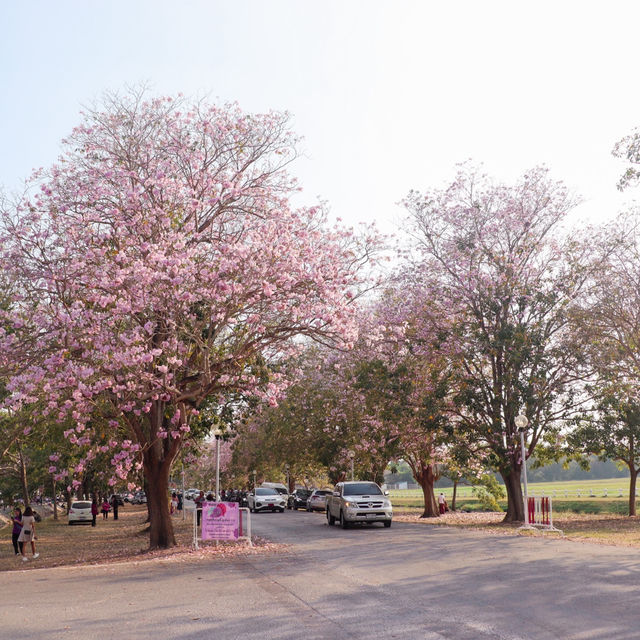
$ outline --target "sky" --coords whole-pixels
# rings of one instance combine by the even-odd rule
[[[542,164],[584,199],[575,216],[597,221],[608,221],[640,194],[617,192],[616,183],[625,166],[610,154],[615,142],[640,125],[640,84],[638,80],[638,32],[640,5],[637,1],[581,2],[566,0],[526,2],[480,0],[448,2],[396,0],[227,0],[112,0],[100,3],[72,0],[15,2],[0,0],[0,182],[6,193],[18,190],[33,168],[52,164],[60,152],[60,142],[80,120],[80,109],[99,100],[104,91],[147,84],[153,94],[185,94],[220,102],[237,101],[245,111],[261,112],[271,109],[291,112],[293,129],[304,138],[294,172],[300,179],[306,204],[326,199],[333,215],[351,224],[375,221],[387,233],[402,225],[403,210],[398,203],[411,189],[441,187],[454,177],[456,163],[471,159],[500,181],[510,182],[531,167]]]

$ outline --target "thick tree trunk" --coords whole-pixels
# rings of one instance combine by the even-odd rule
[[[26,468],[26,464],[22,452],[20,445],[18,445],[19,459],[19,473],[22,493],[25,507],[29,506],[30,503],[29,496],[27,475]]]
[[[152,515],[152,510],[150,506],[149,493],[150,493],[149,486],[149,480],[145,469],[143,481],[143,490],[147,499],[146,505],[147,513],[147,517],[145,522],[151,523]]]
[[[439,517],[439,508],[435,497],[434,486],[436,479],[436,475],[434,472],[433,465],[428,465],[423,467],[417,479],[422,489],[424,497],[424,511],[420,518]]]
[[[176,545],[169,505],[169,478],[171,462],[166,458],[160,458],[156,449],[152,448],[144,452],[144,464],[145,484],[150,525],[150,550],[169,548]]]
[[[507,496],[507,511],[502,522],[520,522],[524,521],[524,503],[522,489],[520,482],[521,470],[521,466],[514,466],[507,471],[499,471],[502,477],[506,488]]]
[[[450,509],[453,512],[457,511],[456,510],[456,505],[457,491],[458,481],[454,479],[453,484],[453,488],[452,499]]]
[[[629,516],[636,516],[636,483],[638,472],[634,465],[630,465],[630,476],[629,499]]]

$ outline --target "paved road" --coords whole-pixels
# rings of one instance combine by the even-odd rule
[[[254,515],[254,532],[291,545],[287,553],[182,562],[158,562],[7,573],[0,575],[0,639],[153,638],[184,640],[208,639],[315,640],[382,638],[446,640],[628,640],[640,638],[640,551],[627,549],[512,536],[490,536],[453,529],[395,522],[391,530],[380,527],[345,530],[327,526],[323,514],[290,513]]]

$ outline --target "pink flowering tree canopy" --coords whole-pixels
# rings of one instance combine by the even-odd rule
[[[289,198],[297,187],[285,168],[295,157],[295,139],[287,127],[286,114],[250,115],[233,105],[217,106],[166,97],[146,100],[143,95],[109,96],[102,107],[85,113],[83,121],[63,143],[62,155],[52,168],[35,172],[25,195],[3,211],[0,260],[15,292],[12,308],[2,318],[11,331],[0,330],[0,364],[9,374],[9,406],[44,402],[43,414],[75,423],[68,437],[82,446],[90,444],[96,410],[111,428],[115,475],[124,479],[139,460],[150,488],[151,548],[175,544],[165,496],[170,468],[203,401],[233,392],[252,394],[272,403],[285,382],[263,365],[293,353],[301,337],[348,346],[356,338],[351,302],[362,285],[361,270],[375,241],[372,235],[356,239],[349,230],[328,227],[321,207],[293,208]]]
[[[478,447],[485,448],[493,468],[501,473],[507,489],[508,504],[506,521],[524,520],[520,475],[522,467],[518,431],[513,420],[521,412],[530,419],[525,437],[528,457],[545,436],[556,434],[580,406],[581,398],[574,384],[582,377],[582,347],[571,326],[571,311],[588,280],[587,247],[577,236],[563,233],[563,223],[576,202],[563,184],[550,179],[545,169],[534,169],[512,185],[496,184],[472,168],[463,168],[447,189],[410,193],[405,201],[416,242],[416,258],[408,268],[416,290],[422,290],[425,300],[439,300],[448,315],[445,325],[456,357],[459,361],[451,410],[459,427],[474,437]],[[425,322],[442,322],[438,317],[425,316]]]

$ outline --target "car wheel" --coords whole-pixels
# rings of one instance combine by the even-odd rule
[[[280,511],[280,513],[284,513],[285,509],[283,508],[281,508]]]
[[[71,522],[70,520],[68,523],[69,526],[72,526],[73,524],[72,520]]]
[[[327,520],[329,525],[332,526],[335,524],[335,517],[331,515],[331,514],[328,508],[327,511]]]
[[[349,527],[349,522],[344,518],[344,514],[342,510],[340,513],[340,524],[343,529],[348,529]]]
[[[392,521],[390,520],[386,521],[384,521],[384,527],[386,528],[390,528],[392,523]]]

